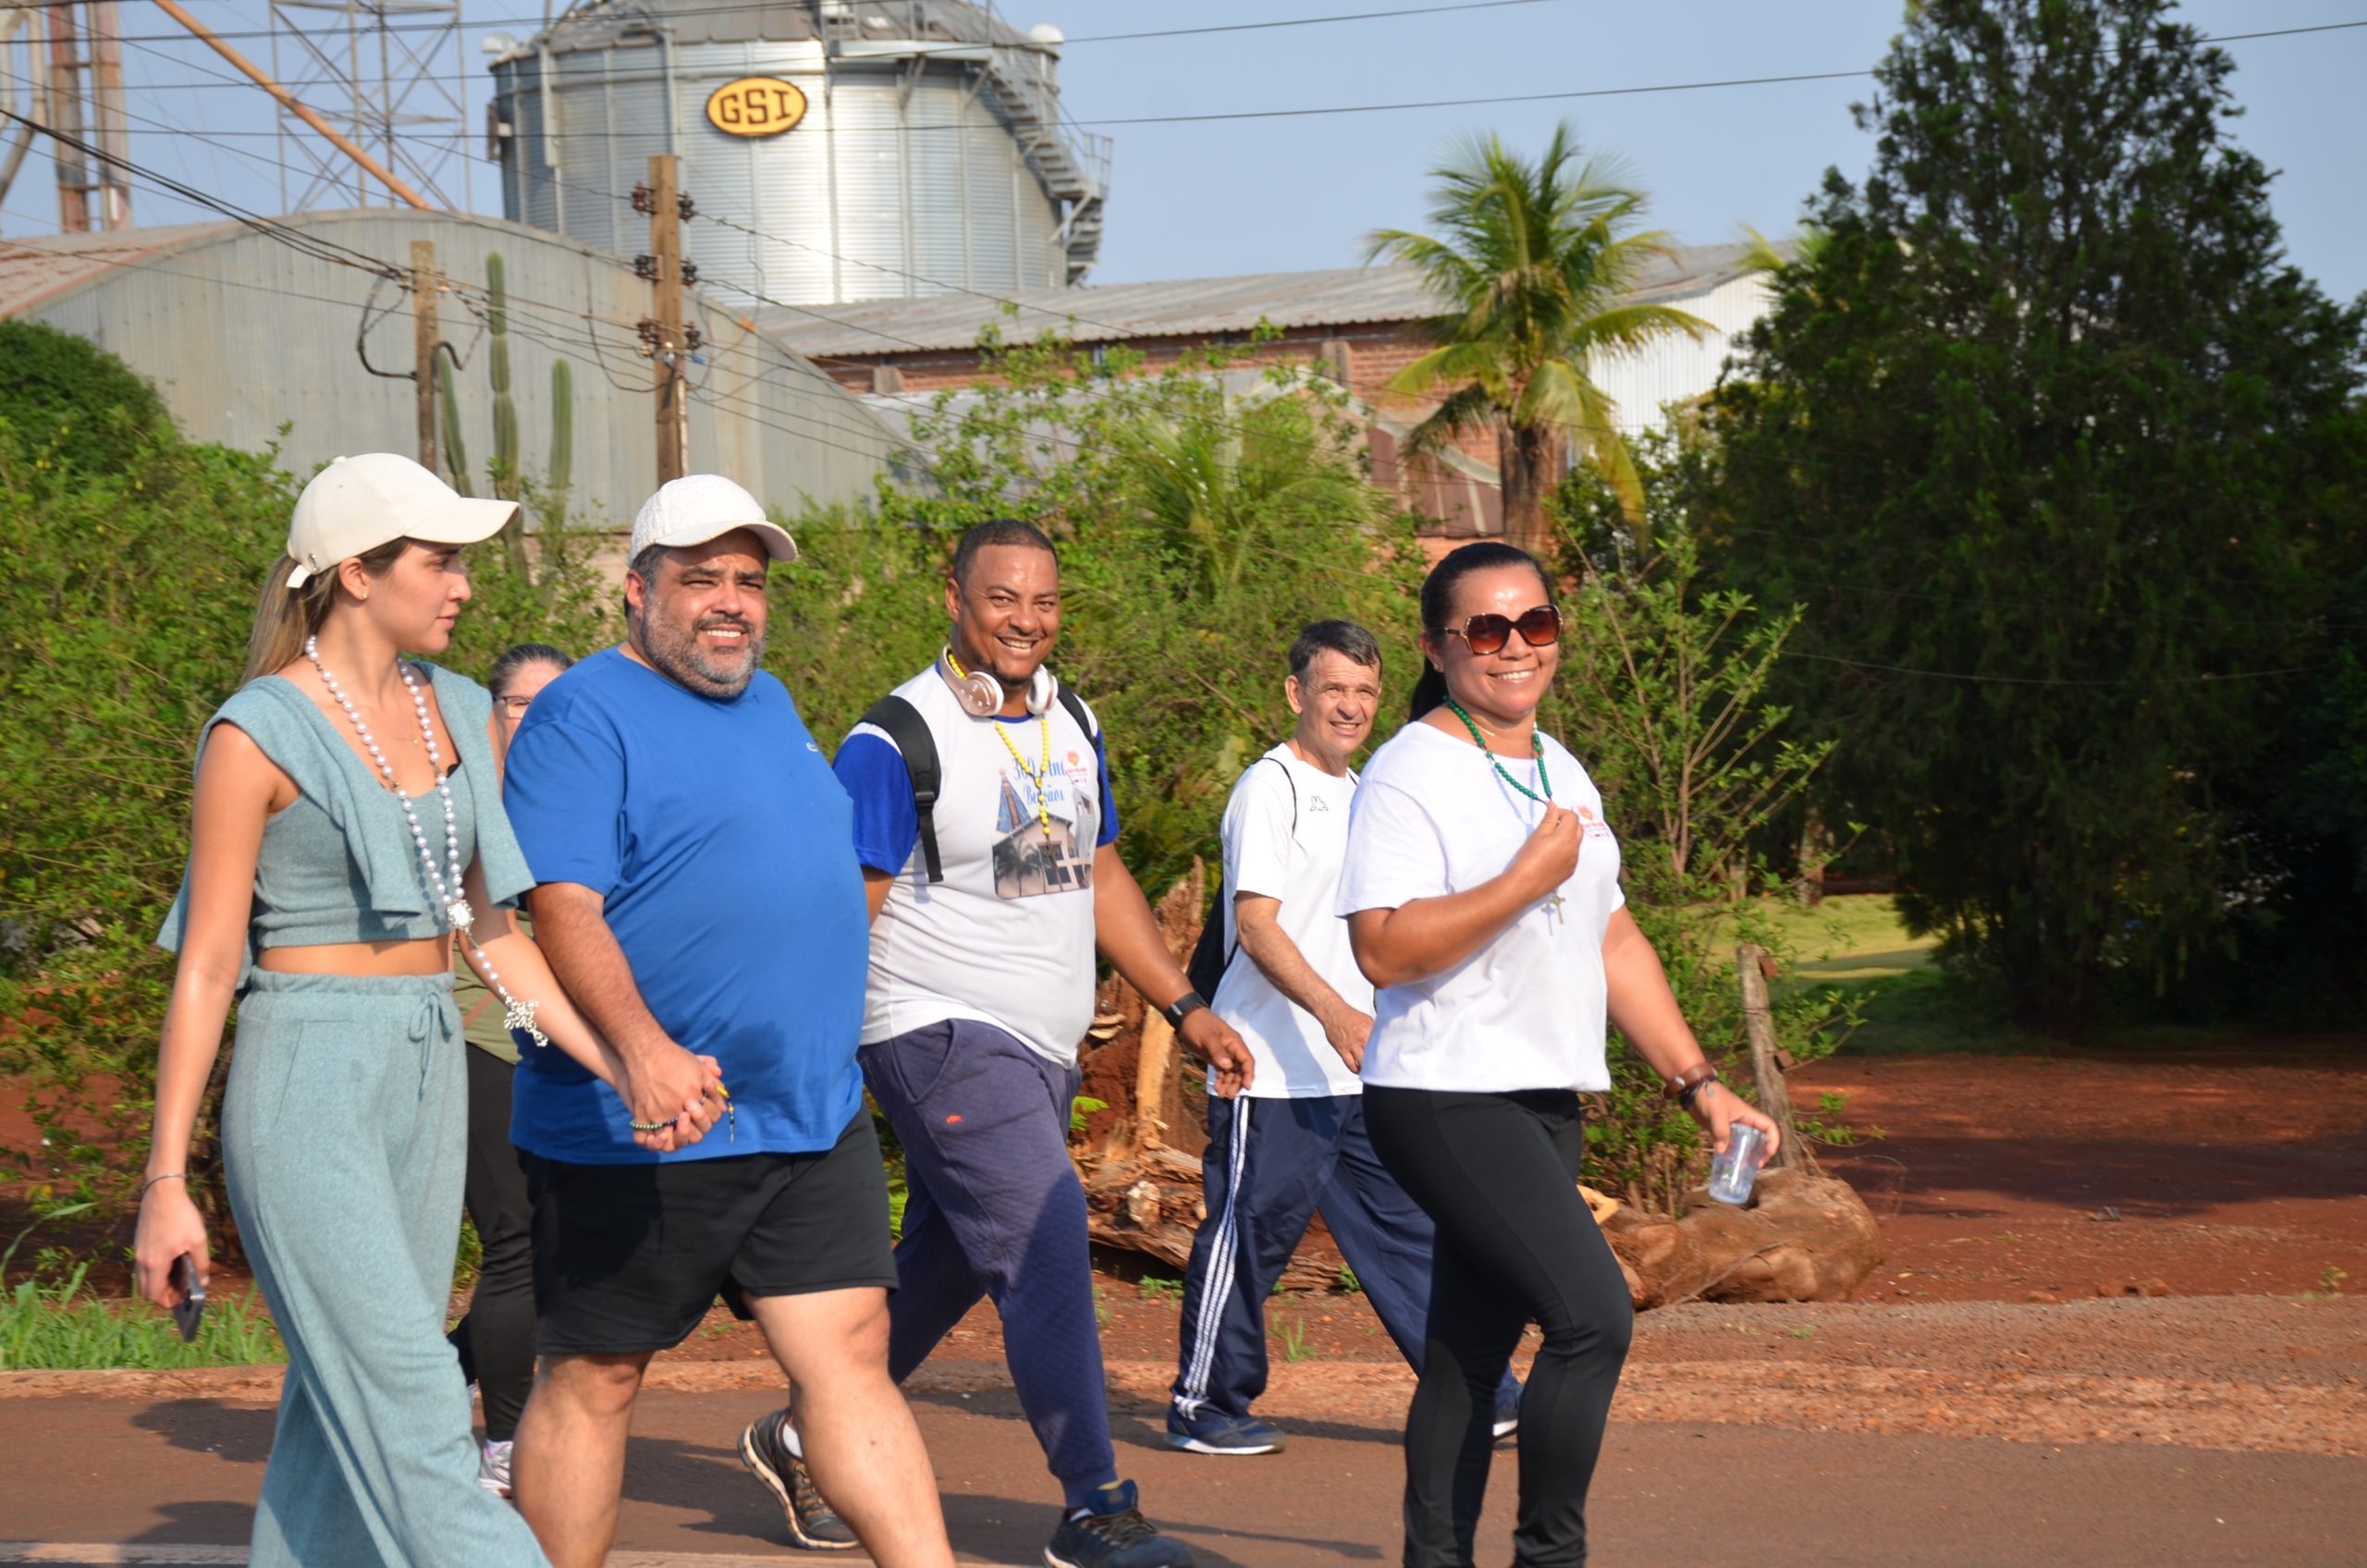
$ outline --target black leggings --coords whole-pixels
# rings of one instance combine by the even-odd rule
[[[1632,1306],[1619,1267],[1576,1187],[1582,1152],[1582,1113],[1574,1092],[1461,1093],[1368,1086],[1364,1095],[1367,1128],[1385,1166],[1436,1224],[1437,1241],[1428,1317],[1426,1364],[1406,1421],[1405,1568],[1469,1568],[1490,1462],[1492,1413],[1496,1386],[1527,1322],[1536,1321],[1543,1336],[1521,1403],[1518,1440],[1519,1495],[1515,1541],[1516,1568],[1575,1568],[1586,1561],[1585,1501],[1632,1329]]]
[[[448,1336],[459,1354],[464,1376],[480,1384],[487,1441],[511,1441],[534,1376],[536,1318],[532,1273],[531,1206],[521,1163],[509,1137],[514,1066],[472,1046],[466,1047],[469,1102],[465,1205],[482,1243],[482,1263],[468,1313]]]

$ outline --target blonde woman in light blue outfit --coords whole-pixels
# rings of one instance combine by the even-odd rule
[[[134,1249],[141,1293],[168,1306],[188,1293],[174,1267],[184,1256],[201,1286],[209,1266],[205,1227],[186,1189],[192,1125],[233,998],[240,1004],[221,1136],[232,1212],[289,1360],[250,1557],[256,1568],[506,1568],[546,1562],[523,1520],[479,1485],[467,1395],[442,1330],[461,1208],[465,1106],[463,1048],[448,976],[453,934],[511,1014],[606,1081],[616,1059],[569,1003],[509,910],[532,880],[502,810],[489,697],[476,683],[403,656],[441,653],[470,594],[460,548],[499,530],[515,503],[464,499],[408,458],[371,453],[332,462],[301,493],[287,546],[259,606],[245,683],[209,721],[200,741],[188,876],[159,941],[180,955],[159,1054],[153,1133]],[[705,1095],[675,1121],[637,1134],[656,1148],[696,1141],[721,1107]]]

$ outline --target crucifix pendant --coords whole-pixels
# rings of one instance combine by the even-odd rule
[[[1551,915],[1554,920],[1561,921],[1566,920],[1564,912],[1564,898],[1558,888],[1545,901]]]

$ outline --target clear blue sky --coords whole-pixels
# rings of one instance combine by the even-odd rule
[[[1539,146],[1558,116],[1572,117],[1588,146],[1622,152],[1655,198],[1654,221],[1688,243],[1733,239],[1746,222],[1772,234],[1788,232],[1828,165],[1861,174],[1871,151],[1847,114],[1871,85],[1859,79],[1466,108],[1117,128],[1113,197],[1098,282],[1354,265],[1361,235],[1376,227],[1421,227],[1426,172],[1456,132],[1491,128],[1520,147]],[[1795,73],[1863,70],[1879,58],[1901,22],[1902,0],[1678,0],[1620,7],[1591,0],[1540,0],[1500,8],[1150,41],[1072,43],[1062,65],[1066,105],[1079,120],[1600,89]],[[2235,43],[2239,141],[2279,172],[2274,200],[2293,259],[2338,298],[2367,288],[2367,30]],[[133,157],[264,212],[279,208],[268,103],[243,89],[181,90],[221,64],[187,42],[127,49],[132,114],[209,133],[241,154],[132,122]],[[1078,41],[1091,34],[1395,8],[1414,0],[1023,0],[1000,8],[1018,26],[1050,20]],[[2188,0],[2182,15],[2211,34],[2367,19],[2367,0]],[[470,0],[467,53],[472,96],[467,149],[478,153],[486,77],[476,43],[493,31],[531,33],[538,0]],[[7,199],[0,233],[37,232],[55,223],[47,164],[34,160]],[[199,15],[224,30],[262,26],[263,0],[199,0]],[[202,211],[145,191],[135,198],[142,223],[187,221]],[[173,31],[161,11],[126,0],[125,29],[139,37]],[[497,186],[481,163],[467,184],[472,206],[497,211]]]

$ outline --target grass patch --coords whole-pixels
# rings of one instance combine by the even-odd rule
[[[0,1370],[130,1368],[175,1369],[285,1362],[285,1349],[260,1301],[251,1295],[209,1298],[196,1341],[184,1344],[167,1314],[147,1303],[100,1298],[83,1292],[84,1269],[77,1268],[63,1282],[46,1287],[27,1280],[0,1300]]]

